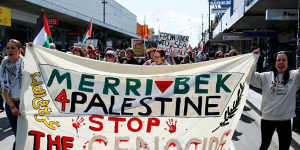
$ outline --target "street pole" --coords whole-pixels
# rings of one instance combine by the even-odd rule
[[[212,0],[208,0],[209,10],[208,18],[209,26],[208,31],[209,35],[209,39],[211,39],[211,28],[210,15],[210,1]]]
[[[300,133],[300,90],[297,91],[296,100],[296,108],[295,113],[296,111],[296,116],[297,117],[293,118],[293,125],[292,130],[298,133]],[[297,39],[296,43],[297,41],[296,57],[296,65],[297,69],[299,67],[299,63],[300,45],[299,46],[300,40],[300,0],[298,2],[298,6],[297,10],[298,14],[297,31]]]
[[[203,13],[202,16],[202,22],[201,35],[201,40],[202,42],[204,38],[203,37],[203,24],[204,26],[203,19]]]
[[[209,9],[208,18],[209,25],[208,30],[208,34],[209,38],[208,36],[207,46],[206,51],[207,49],[208,54],[210,54],[210,44],[211,40],[210,42],[211,38],[211,29],[210,14],[210,1],[212,0],[208,0]]]
[[[105,25],[105,9],[107,2],[108,1],[104,0],[102,1],[103,7],[103,21]]]

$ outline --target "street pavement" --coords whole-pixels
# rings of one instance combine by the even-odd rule
[[[232,143],[231,150],[258,150],[260,145],[261,140],[260,129],[260,118],[261,120],[260,112],[260,108],[261,100],[262,96],[258,93],[252,90],[249,90],[247,101],[246,106],[245,104],[244,110],[239,122],[236,130],[232,139]],[[14,141],[14,137],[8,121],[6,117],[5,112],[1,112],[0,115],[0,150],[11,150]],[[300,150],[300,134],[293,132],[293,138],[290,150]],[[273,136],[272,142],[270,146],[269,150],[278,150],[278,138],[276,132]]]
[[[14,140],[13,132],[10,127],[8,119],[7,119],[5,111],[1,113],[0,114],[0,149],[3,150],[12,150],[12,147]]]

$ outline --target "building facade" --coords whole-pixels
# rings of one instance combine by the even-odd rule
[[[57,44],[58,49],[65,50],[74,43],[81,41],[83,35],[86,31],[90,21],[92,20],[93,24],[93,39],[98,39],[98,43],[99,49],[104,49],[107,47],[107,43],[112,43],[108,46],[115,48],[122,48],[130,46],[130,39],[138,37],[136,34],[136,16],[114,0],[90,0],[86,1],[78,0],[67,1],[63,0],[5,0],[6,1],[1,1],[0,6],[8,8],[11,10],[12,25],[10,27],[0,26],[0,41],[4,42],[11,38],[15,38],[21,40],[23,43],[32,41],[34,37],[33,37],[36,21],[43,10],[45,12],[47,17],[56,20],[56,23],[51,25],[51,31],[53,35],[53,42]]]

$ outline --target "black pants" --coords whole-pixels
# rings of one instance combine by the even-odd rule
[[[3,105],[4,101],[1,94],[0,95],[0,110],[4,110],[4,106]]]
[[[14,116],[11,111],[7,103],[6,102],[5,108],[7,117],[11,126],[13,132],[15,137],[16,137],[17,131],[17,124],[18,116]],[[20,102],[14,102],[15,105],[19,110],[19,106]],[[15,150],[16,139],[13,146],[13,150]]]
[[[291,124],[291,120],[275,121],[267,120],[263,120],[262,118],[261,123],[261,128],[262,142],[260,148],[260,150],[268,150],[268,146],[269,147],[275,130],[276,130],[278,134],[279,144],[279,150],[289,150],[290,145],[291,143],[292,137]]]

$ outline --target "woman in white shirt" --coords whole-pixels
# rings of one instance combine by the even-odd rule
[[[262,114],[261,125],[261,138],[262,142],[259,150],[267,150],[271,142],[275,130],[277,131],[279,140],[279,150],[288,150],[290,146],[292,137],[291,123],[291,119],[296,116],[295,112],[296,104],[296,93],[300,85],[300,79],[299,69],[295,70],[291,70],[288,66],[288,56],[286,52],[281,51],[276,54],[276,60],[275,65],[272,71],[260,73],[254,72],[252,77],[251,84],[255,87],[262,89],[262,101],[261,110]],[[260,53],[260,49],[257,49],[252,52],[255,53]]]

